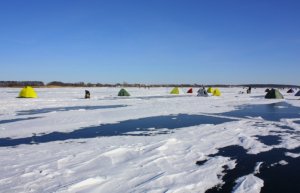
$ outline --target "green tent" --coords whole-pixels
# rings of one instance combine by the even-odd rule
[[[171,94],[180,94],[183,92],[177,87],[175,87],[175,89],[174,87],[170,93]]]
[[[118,96],[130,96],[130,94],[123,88],[119,91]]]
[[[276,89],[271,89],[265,96],[266,99],[284,99],[283,95]]]

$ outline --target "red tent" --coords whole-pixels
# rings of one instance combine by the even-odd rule
[[[193,93],[193,89],[191,88],[186,92],[189,93]]]

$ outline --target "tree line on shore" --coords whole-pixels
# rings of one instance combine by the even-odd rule
[[[59,81],[53,81],[46,84],[42,81],[0,81],[0,87],[22,87],[26,86],[41,87],[146,87],[199,87],[203,87],[201,86],[210,87],[237,87],[235,86],[243,87],[264,88],[266,87],[271,88],[300,88],[300,86],[296,85],[272,84],[242,84],[238,85],[218,84],[211,84],[207,85],[201,84],[152,84],[128,83],[126,82],[113,84],[93,83],[86,83],[82,82],[72,83],[67,83]]]

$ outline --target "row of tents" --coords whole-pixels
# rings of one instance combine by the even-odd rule
[[[207,90],[203,87],[197,91],[197,96],[199,96],[206,97],[210,95],[207,93],[211,93],[213,97],[214,96],[221,96],[221,92],[218,88],[214,89],[211,87],[210,86]],[[26,86],[21,90],[19,94],[19,98],[37,98],[37,94],[33,88],[29,86]],[[276,89],[267,89],[264,91],[268,93],[265,96],[266,99],[282,99],[284,98],[282,94]],[[182,90],[178,87],[176,87],[171,90],[170,94],[183,94]],[[118,96],[130,96],[129,92],[125,89],[123,88],[119,91]],[[90,98],[90,92],[86,90],[85,93],[85,98]],[[193,89],[191,88],[186,92],[192,94],[193,93]],[[300,96],[300,90],[294,95],[296,96]],[[291,91],[291,89],[287,92],[290,93],[294,93],[294,90]]]
[[[34,89],[30,86],[27,86],[25,87],[21,90],[19,94],[19,98],[36,98],[38,97],[37,94]],[[130,96],[130,95],[127,90],[123,89],[121,89],[118,94],[118,96]],[[90,98],[90,93],[87,89],[85,92],[85,98]]]
[[[264,91],[268,93],[266,94],[265,98],[270,99],[274,98],[277,99],[281,99],[285,98],[283,96],[278,89],[267,89]],[[289,93],[294,93],[296,92],[292,89],[290,89],[286,92]],[[300,96],[300,90],[294,95],[296,96]]]
[[[295,90],[291,88],[286,92],[289,93],[295,93]],[[299,91],[298,90],[298,92],[299,92]]]
[[[210,93],[214,96],[221,96],[221,92],[218,88],[214,89],[211,87],[210,87],[206,90],[205,90],[204,86],[203,88],[200,88],[197,92],[197,96],[202,96],[206,97],[210,95],[207,94]],[[183,94],[182,90],[178,87],[174,87],[170,93],[171,94]],[[191,88],[186,92],[189,94],[193,93],[193,88]]]
[[[37,98],[37,94],[34,89],[30,86],[26,86],[21,90],[19,94],[19,98]],[[221,93],[219,89],[215,89],[209,88],[207,91],[203,88],[202,88],[198,90],[198,96],[208,96],[208,93],[212,93],[213,96],[221,96]],[[125,89],[123,88],[119,91],[118,96],[130,96],[129,92]],[[172,94],[183,94],[182,90],[178,87],[176,87],[169,93]],[[85,98],[90,98],[90,92],[87,90],[85,90]],[[193,93],[193,89],[191,88],[190,88],[187,93]]]

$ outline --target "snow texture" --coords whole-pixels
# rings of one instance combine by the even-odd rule
[[[233,193],[259,193],[264,184],[263,181],[252,174],[249,175],[245,176],[244,176],[240,178],[236,181],[237,184],[234,188]]]

